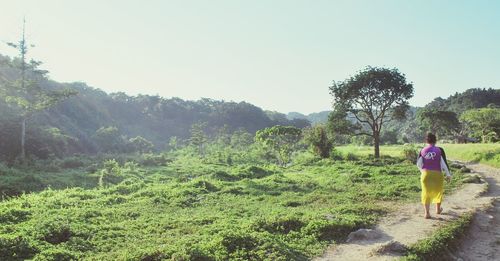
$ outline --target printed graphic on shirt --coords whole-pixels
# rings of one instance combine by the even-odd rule
[[[434,160],[436,156],[436,152],[427,152],[424,157],[425,159],[430,160]]]

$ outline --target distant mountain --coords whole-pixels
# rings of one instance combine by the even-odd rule
[[[328,121],[328,116],[331,111],[320,111],[322,112],[311,113],[307,115],[302,114],[298,112],[289,112],[286,116],[289,120],[300,119],[305,119],[307,120],[313,125],[320,123],[324,123]]]

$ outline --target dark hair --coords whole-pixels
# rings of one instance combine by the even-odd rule
[[[432,133],[428,133],[426,136],[425,141],[429,144],[435,144],[437,139],[436,140],[436,136]]]

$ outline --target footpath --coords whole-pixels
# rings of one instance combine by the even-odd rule
[[[473,170],[465,177],[472,183],[467,183],[450,195],[445,195],[443,206],[444,210],[442,214],[437,215],[432,207],[431,219],[424,219],[421,203],[403,205],[397,210],[382,218],[376,227],[369,229],[361,229],[350,234],[346,243],[333,244],[319,257],[313,260],[398,260],[405,252],[406,247],[428,237],[440,227],[458,218],[464,214],[471,212],[475,213],[473,220],[457,251],[448,251],[443,254],[452,259],[465,261],[472,260],[500,260],[500,169],[477,164],[466,164],[467,168]]]

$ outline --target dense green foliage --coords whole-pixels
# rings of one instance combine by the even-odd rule
[[[301,260],[317,255],[332,241],[343,241],[348,233],[358,228],[371,226],[388,209],[377,203],[383,200],[414,200],[419,192],[418,171],[413,165],[396,158],[371,159],[363,157],[356,161],[350,155],[340,155],[341,161],[322,160],[308,153],[296,157],[295,165],[286,169],[268,165],[255,165],[250,162],[234,165],[210,163],[210,159],[188,156],[185,151],[181,154],[164,155],[168,160],[147,166],[145,162],[132,162],[125,158],[95,163],[91,160],[71,171],[62,170],[55,182],[80,175],[87,183],[75,184],[78,188],[59,190],[50,189],[5,200],[0,203],[0,251],[3,260],[32,258],[43,260],[91,259],[96,260],[158,260],[172,258],[177,260],[246,259]],[[38,172],[37,177],[44,180],[54,173]],[[88,170],[86,164],[96,164],[96,170]],[[4,167],[8,171],[17,171]]]
[[[257,131],[255,138],[256,142],[265,148],[269,150],[275,154],[279,162],[279,164],[283,166],[290,163],[292,154],[296,149],[298,143],[302,137],[302,130],[291,126],[275,126]]]
[[[304,140],[311,148],[315,154],[323,158],[328,158],[332,149],[333,145],[332,139],[328,136],[328,132],[326,127],[322,125],[318,124],[310,128],[304,129]]]
[[[462,93],[457,93],[446,99],[437,98],[418,111],[416,120],[420,129],[424,131],[430,131],[437,134],[440,139],[446,139],[462,143],[470,141],[495,142],[499,140],[500,134],[500,122],[498,118],[500,103],[500,89],[470,89]]]
[[[475,137],[479,139],[483,142],[493,142],[500,141],[500,108],[496,108],[492,107],[492,108],[473,109],[466,111],[461,115],[461,119],[471,131],[471,134]]]
[[[454,134],[459,130],[460,126],[456,113],[449,111],[442,111],[434,109],[423,108],[417,112],[417,120],[420,124],[420,126],[423,130],[427,130],[433,133],[438,133],[444,135],[450,134]]]

